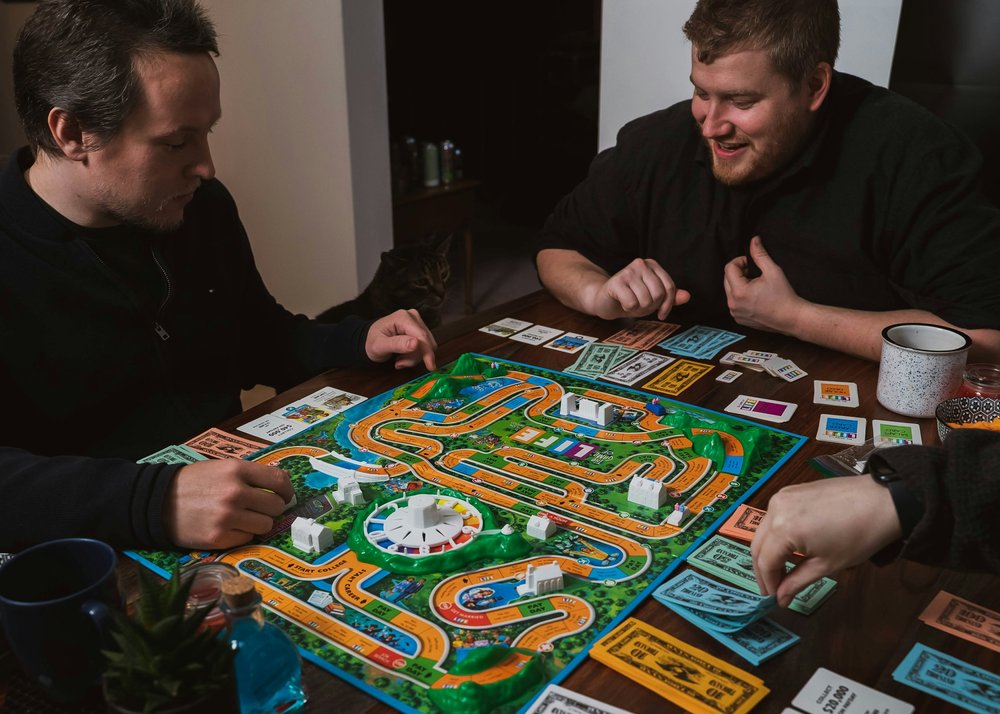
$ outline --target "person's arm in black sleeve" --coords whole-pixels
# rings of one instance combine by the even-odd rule
[[[875,452],[869,463],[873,469],[888,469],[898,475],[912,502],[919,503],[920,515],[908,536],[904,522],[904,540],[898,557],[961,570],[1000,572],[1000,433],[975,429],[955,429],[948,435],[944,448],[920,447],[902,447]]]
[[[170,546],[162,517],[167,491],[180,466],[161,464],[138,464],[122,459],[99,459],[69,456],[43,457],[20,449],[0,447],[0,551],[16,551],[37,543],[62,537],[93,537],[120,548],[133,547],[161,548]]]

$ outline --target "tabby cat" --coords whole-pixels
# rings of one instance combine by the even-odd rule
[[[452,235],[432,234],[417,242],[403,244],[381,254],[381,261],[371,282],[358,297],[327,309],[315,318],[322,322],[336,322],[351,314],[375,320],[398,309],[416,308],[427,326],[432,328],[438,326],[441,320],[440,309],[445,298],[450,272],[448,253]]]

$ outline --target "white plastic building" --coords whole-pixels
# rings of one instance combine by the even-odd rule
[[[564,586],[563,574],[558,562],[554,561],[550,564],[542,565],[537,568],[529,564],[526,570],[524,583],[517,586],[516,590],[519,596],[537,596],[561,590]]]
[[[685,506],[681,504],[675,504],[673,511],[667,519],[667,524],[675,526],[680,526],[688,519],[692,512]]]
[[[655,509],[659,508],[665,503],[667,495],[665,490],[661,482],[646,478],[637,474],[632,479],[629,486],[628,499],[629,502]]]
[[[601,426],[605,426],[611,423],[614,417],[614,408],[612,404],[607,402],[601,402],[587,398],[583,398],[574,393],[568,392],[562,395],[560,402],[560,415],[575,417],[595,422]]]
[[[296,517],[291,526],[291,534],[294,547],[305,552],[322,553],[333,545],[333,532],[324,526],[315,522],[313,518]]]
[[[332,493],[334,500],[341,504],[346,503],[352,505],[364,505],[366,502],[358,482],[355,476],[353,474],[342,476],[338,480],[338,490]]]
[[[528,536],[544,540],[552,536],[556,531],[556,524],[546,517],[538,515],[534,515],[529,518],[526,529],[526,533]]]

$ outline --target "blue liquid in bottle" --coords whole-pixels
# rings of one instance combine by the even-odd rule
[[[221,607],[226,616],[229,638],[236,652],[235,667],[241,714],[282,714],[295,711],[304,705],[306,698],[301,682],[301,666],[298,652],[293,642],[281,629],[264,619],[259,595],[251,579],[241,576],[223,583],[224,600]]]

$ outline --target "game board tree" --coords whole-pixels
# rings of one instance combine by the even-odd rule
[[[716,432],[712,432],[707,434],[694,434],[689,437],[692,443],[694,451],[698,454],[711,460],[716,470],[721,469],[726,457],[726,451],[725,446],[722,440]]]

